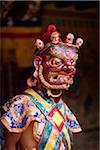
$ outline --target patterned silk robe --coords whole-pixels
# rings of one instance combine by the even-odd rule
[[[81,128],[74,115],[63,101],[60,99],[58,103],[56,103],[45,97],[38,91],[32,90],[34,89],[29,88],[21,94],[14,97],[8,102],[4,105],[5,113],[1,118],[2,123],[5,125],[10,132],[20,133],[24,132],[27,127],[29,126],[30,122],[34,121],[38,121],[38,126],[36,131],[35,133],[33,129],[33,137],[38,143],[38,147],[35,149],[40,150],[71,150],[72,140],[72,133],[79,132],[81,131]]]

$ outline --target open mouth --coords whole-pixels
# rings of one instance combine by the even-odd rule
[[[68,80],[68,76],[67,76],[62,72],[58,73],[60,72],[49,72],[48,76],[49,80],[50,83],[54,83],[58,85],[63,84],[67,84]]]
[[[43,75],[43,67],[44,66],[40,65],[39,70],[39,76],[40,80],[42,83],[43,84],[49,89],[64,89],[68,90],[69,86],[69,84],[65,83],[57,85],[55,83],[53,84],[48,83],[45,79]],[[53,80],[57,80],[57,77],[56,74]]]

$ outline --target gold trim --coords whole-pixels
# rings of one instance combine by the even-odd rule
[[[48,89],[47,92],[48,96],[57,97],[59,97],[62,93],[62,91],[60,91],[60,93],[55,95],[53,94],[52,94],[51,90]]]
[[[25,92],[30,94],[34,96],[36,98],[37,98],[38,101],[48,110],[50,110],[52,108],[51,104],[47,103],[40,95],[33,90],[34,89],[28,88],[30,89],[25,90]]]
[[[73,129],[69,127],[72,133],[77,133],[82,131],[81,127],[77,128],[73,128]]]
[[[27,121],[24,127],[22,128],[11,128],[9,124],[5,118],[3,117],[2,116],[1,121],[10,132],[21,133],[24,131],[25,131],[25,130],[33,120],[33,123],[35,121],[39,122],[40,121],[35,119],[37,118],[34,118],[30,116],[30,117]]]

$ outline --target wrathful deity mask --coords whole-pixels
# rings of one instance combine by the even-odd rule
[[[52,25],[48,26],[50,38],[49,36],[50,42],[45,44],[44,43],[42,40],[38,39],[37,38],[35,45],[36,43],[37,51],[38,51],[36,56],[34,60],[35,71],[33,74],[33,75],[35,79],[33,82],[34,83],[34,82],[38,84],[38,80],[40,84],[47,89],[47,92],[48,96],[54,97],[58,97],[62,94],[62,90],[68,90],[71,85],[72,83],[73,85],[73,78],[76,71],[76,62],[78,58],[78,50],[81,46],[83,44],[83,40],[81,38],[77,38],[75,46],[73,43],[74,35],[71,33],[69,33],[66,37],[65,42],[62,41],[59,36],[61,36],[60,35],[56,29],[56,27]],[[52,38],[52,36],[56,37],[57,38]],[[48,30],[47,33],[48,35]],[[32,84],[34,85],[36,84]]]

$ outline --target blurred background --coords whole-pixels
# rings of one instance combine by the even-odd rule
[[[27,87],[26,80],[30,74],[32,66],[32,62],[34,55],[34,40],[42,35],[46,31],[49,24],[54,24],[62,36],[63,39],[68,32],[73,33],[76,38],[79,36],[84,39],[84,43],[82,47],[79,51],[79,58],[77,62],[77,72],[74,79],[74,84],[70,88],[68,92],[64,93],[64,99],[67,104],[76,116],[82,126],[83,132],[74,135],[74,141],[73,150],[99,150],[99,1],[45,1],[14,1],[16,0],[9,1],[0,1],[0,33],[1,37],[0,42],[0,100],[1,106],[10,98],[17,94],[21,92]],[[2,145],[3,139],[3,129],[0,133],[0,142]]]

